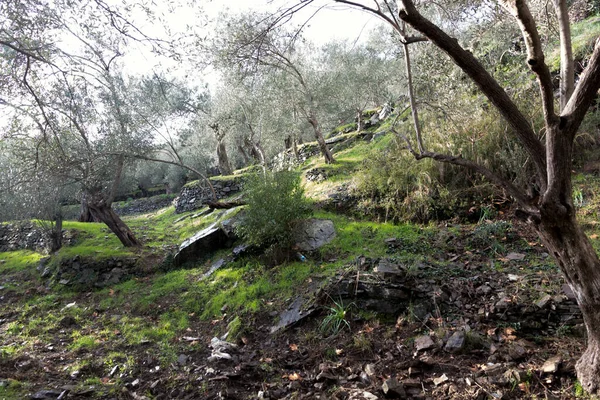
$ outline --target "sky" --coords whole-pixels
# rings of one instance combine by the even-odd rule
[[[366,37],[368,32],[381,22],[377,18],[359,10],[346,6],[335,5],[331,0],[316,0],[296,15],[290,23],[295,26],[303,25],[308,20],[303,30],[304,37],[315,44],[321,44],[334,40],[346,40],[359,42]],[[163,21],[172,31],[184,33],[188,26],[196,26],[204,20],[217,20],[220,13],[238,13],[252,10],[266,12],[274,12],[280,7],[293,4],[293,0],[208,0],[192,6],[182,6],[171,10],[166,6],[159,6],[160,11],[163,15]],[[126,62],[133,67],[132,72],[138,72],[147,73],[158,68],[158,64],[169,65],[169,61],[161,60],[148,53],[147,50],[138,50],[137,54],[131,55],[131,61]],[[143,31],[161,36],[165,33],[159,23],[146,26],[142,25]],[[211,72],[203,75],[209,82],[210,86],[214,87],[218,78]],[[185,67],[172,62],[171,69],[189,75],[190,71],[183,72]],[[210,25],[206,30],[206,36],[211,37]],[[144,17],[140,15],[140,22]]]

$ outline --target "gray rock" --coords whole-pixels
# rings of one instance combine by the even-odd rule
[[[543,373],[551,374],[557,372],[562,362],[562,358],[559,354],[545,361],[541,369]]]
[[[435,343],[430,336],[426,335],[425,336],[421,336],[415,339],[415,347],[416,351],[425,351],[433,348],[436,346]]]
[[[378,275],[386,279],[389,279],[393,281],[398,280],[402,280],[406,274],[403,268],[399,265],[389,260],[384,258],[379,261],[378,265],[374,268],[373,272]]]
[[[174,258],[174,263],[176,266],[180,266],[187,262],[194,261],[213,251],[227,246],[231,244],[229,237],[225,233],[216,222],[208,227],[204,229],[185,241],[180,245],[179,249]]]
[[[451,337],[448,340],[444,348],[445,351],[453,353],[456,353],[460,351],[464,348],[466,335],[464,331],[455,331]]]
[[[329,243],[335,238],[336,234],[333,222],[331,220],[309,219],[298,223],[294,229],[293,238],[297,248],[302,251],[314,251]]]
[[[384,381],[382,386],[382,390],[386,396],[390,397],[399,398],[406,398],[406,393],[403,384],[396,379],[397,378],[392,377]]]

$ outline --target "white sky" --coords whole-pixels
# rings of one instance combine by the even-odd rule
[[[377,18],[365,12],[346,6],[335,5],[331,0],[315,0],[313,4],[306,7],[289,22],[294,26],[298,26],[310,19],[303,31],[304,36],[310,41],[320,45],[329,41],[346,39],[350,41],[356,41],[367,37],[367,33],[380,22]],[[202,19],[215,20],[220,13],[238,13],[252,10],[268,12],[275,12],[279,7],[293,5],[296,0],[208,0],[196,6],[189,6],[171,10],[166,7],[158,7],[164,15],[164,22],[169,25],[172,30],[178,32],[185,32],[187,26],[195,26],[202,23]],[[137,72],[147,73],[154,69],[159,69],[159,64],[168,65],[177,74],[189,76],[191,71],[185,71],[185,66],[158,59],[146,51],[142,50],[135,55],[130,55],[130,59],[126,60],[128,70]],[[145,26],[141,23],[142,30],[150,34],[163,35],[162,26]],[[211,73],[203,76],[207,80],[212,88],[218,78]],[[210,37],[210,26],[206,34]]]

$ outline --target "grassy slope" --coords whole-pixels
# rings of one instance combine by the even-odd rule
[[[85,293],[72,292],[67,288],[45,288],[35,269],[42,255],[28,251],[0,253],[0,285],[4,300],[0,305],[0,317],[9,321],[0,325],[0,376],[10,376],[11,366],[39,351],[40,346],[55,349],[40,359],[50,369],[44,373],[24,375],[24,380],[7,379],[0,387],[0,398],[16,398],[53,380],[67,379],[70,374],[80,389],[92,385],[99,394],[119,393],[121,382],[118,376],[107,378],[109,370],[117,364],[125,375],[139,369],[139,352],[156,355],[156,363],[166,369],[175,361],[182,348],[183,338],[207,329],[215,336],[234,329],[232,336],[243,334],[257,313],[278,310],[286,306],[290,298],[316,276],[330,275],[352,266],[358,256],[376,258],[388,255],[385,239],[394,237],[401,241],[402,249],[393,256],[405,263],[424,262],[437,266],[433,272],[453,276],[445,261],[455,249],[448,245],[449,239],[466,230],[470,238],[477,237],[478,229],[482,242],[465,242],[467,253],[481,253],[492,260],[500,260],[511,248],[503,243],[504,232],[497,232],[487,223],[472,227],[421,226],[410,224],[396,225],[354,220],[344,216],[319,211],[316,217],[333,219],[338,234],[335,240],[306,262],[292,261],[271,269],[257,258],[247,257],[226,266],[207,279],[200,279],[212,262],[223,254],[215,254],[211,259],[187,269],[163,272],[157,269],[145,276],[137,277],[109,288]],[[127,222],[147,244],[148,252],[160,255],[215,220],[214,214],[204,218],[182,218],[195,213],[178,214],[171,207],[153,213],[126,218]],[[63,248],[58,255],[64,257],[79,255],[99,257],[131,255],[103,225],[66,222],[64,228],[77,232],[76,245]],[[318,157],[309,161],[303,168],[325,167],[335,172],[331,180],[318,184],[308,184],[308,191],[315,198],[321,197],[333,186],[350,181],[365,155],[372,147],[386,147],[389,136],[373,144],[361,143],[337,154],[338,164],[326,167]],[[600,248],[597,206],[600,201],[600,180],[582,175],[576,179],[577,202],[581,207],[580,213],[596,247]],[[534,270],[547,261],[531,258],[529,266]],[[497,269],[502,267],[503,261],[496,261]],[[204,342],[192,345],[204,349]],[[520,243],[521,250],[528,244]]]

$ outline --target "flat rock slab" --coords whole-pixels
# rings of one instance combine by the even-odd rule
[[[315,308],[310,304],[304,304],[308,302],[304,297],[300,296],[300,297],[295,298],[291,305],[284,311],[280,314],[279,319],[277,324],[271,328],[271,333],[275,333],[285,329],[297,323],[306,318],[315,312]]]
[[[329,243],[335,238],[336,234],[333,222],[331,220],[313,219],[308,219],[298,223],[294,230],[293,238],[297,248],[301,251],[305,251],[307,252],[314,251]]]
[[[229,244],[230,239],[217,223],[215,223],[204,229],[185,241],[181,244],[177,253],[174,258],[174,262],[176,266],[180,266],[187,262],[194,261],[215,250],[225,247]]]

